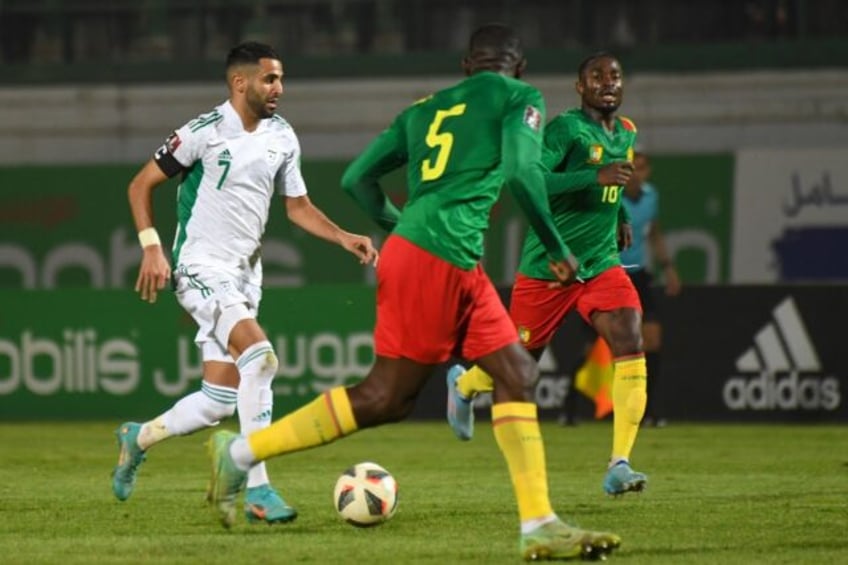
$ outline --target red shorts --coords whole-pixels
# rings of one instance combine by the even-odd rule
[[[591,314],[596,311],[608,311],[624,308],[632,308],[641,312],[641,305],[638,294],[631,280],[622,267],[616,266],[583,283],[575,283],[565,288],[549,288],[551,281],[532,278],[518,274],[512,290],[510,305],[510,314],[516,326],[523,345],[529,349],[534,349],[547,345],[567,314],[576,307],[578,312],[587,322],[591,323]]]
[[[437,364],[447,361],[452,354],[472,361],[518,341],[516,329],[492,283],[480,265],[471,270],[463,270],[398,236],[392,234],[382,247],[377,268],[377,315],[374,336],[376,355],[392,358],[407,358],[423,364]]]

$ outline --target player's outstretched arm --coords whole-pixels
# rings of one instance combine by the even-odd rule
[[[376,262],[378,253],[370,237],[345,231],[333,222],[319,209],[313,204],[307,195],[296,197],[285,197],[285,201],[288,219],[311,234],[331,242],[338,244],[348,251],[357,256],[362,264]]]
[[[388,232],[392,232],[400,217],[400,209],[387,197],[378,180],[384,175],[406,164],[403,140],[394,124],[370,143],[366,149],[348,166],[343,175],[341,182],[342,189],[351,196],[373,221]]]
[[[158,291],[164,288],[171,276],[171,266],[164,252],[157,232],[155,228],[152,207],[152,192],[168,178],[155,161],[151,159],[142,168],[131,181],[128,188],[128,197],[132,215],[138,234],[143,253],[135,289],[145,301],[152,303],[156,301]]]
[[[552,259],[558,261],[565,259],[569,254],[568,250],[554,224],[546,194],[543,187],[543,179],[540,164],[531,162],[526,164],[517,164],[513,167],[508,165],[504,166],[505,183],[527,218],[531,226],[536,232]]]
[[[548,200],[543,173],[542,152],[542,125],[545,119],[545,103],[541,93],[531,87],[515,92],[510,99],[505,110],[501,133],[501,168],[505,185],[521,208],[546,250],[551,260],[558,263],[564,260],[571,254],[555,226]]]
[[[569,256],[570,252],[555,227],[545,189],[541,162],[539,160],[540,151],[539,140],[529,132],[519,129],[516,135],[505,129],[502,136],[502,168],[505,184],[519,205],[547,251],[552,261],[561,262]]]

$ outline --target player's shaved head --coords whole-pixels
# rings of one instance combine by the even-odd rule
[[[518,36],[509,26],[499,23],[489,23],[478,28],[471,34],[467,53],[463,61],[463,65],[468,75],[479,71],[488,70],[519,77],[526,63],[522,45]]]

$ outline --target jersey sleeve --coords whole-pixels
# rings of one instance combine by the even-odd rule
[[[204,128],[196,129],[192,126],[197,120],[193,120],[174,131],[154,154],[154,160],[160,168],[168,177],[172,177],[186,169],[190,168],[197,160],[201,159],[203,151],[206,145],[209,129]]]
[[[575,142],[575,137],[569,126],[567,118],[557,117],[546,126],[545,130],[542,161],[546,169],[545,174],[545,182],[549,195],[555,195],[584,189],[591,186],[597,182],[597,172],[593,170],[567,171],[557,172],[557,170],[570,152]]]
[[[283,133],[285,152],[284,158],[280,168],[275,176],[275,188],[280,195],[288,197],[299,197],[307,194],[307,188],[301,172],[301,150],[298,139],[295,133],[291,128],[287,128]]]
[[[550,170],[554,170],[562,163],[569,152],[573,141],[567,122],[563,117],[559,116],[553,119],[546,125],[543,138],[542,158],[542,162],[545,167]]]
[[[542,127],[545,117],[545,106],[543,97],[538,90],[529,87],[513,94],[508,101],[502,128],[502,167],[505,184],[521,208],[551,258],[557,261],[563,260],[569,255],[569,251],[555,227],[547,196],[541,159],[542,145]]]
[[[380,133],[346,169],[341,180],[342,189],[351,196],[364,211],[380,226],[387,231],[392,231],[398,222],[401,212],[393,202],[386,195],[379,182],[381,177],[407,163],[408,159],[403,123],[403,113],[386,129]]]

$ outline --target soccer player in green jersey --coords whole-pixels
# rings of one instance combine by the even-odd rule
[[[341,185],[389,234],[377,268],[377,318],[374,338],[376,362],[364,380],[350,388],[338,387],[261,431],[242,438],[226,431],[213,434],[210,446],[213,462],[211,497],[225,525],[231,523],[235,501],[249,466],[270,457],[326,444],[358,430],[400,420],[409,415],[417,397],[436,367],[458,353],[477,362],[491,374],[494,384],[493,428],[496,440],[507,464],[517,500],[521,525],[520,550],[525,559],[599,557],[621,544],[618,535],[580,530],[559,520],[549,501],[544,450],[534,402],[530,398],[538,366],[519,341],[518,334],[495,289],[480,264],[490,210],[506,184],[535,228],[553,284],[568,284],[574,280],[576,264],[553,224],[546,198],[540,157],[545,107],[540,91],[518,79],[525,63],[519,40],[509,28],[492,23],[473,32],[464,64],[468,78],[415,103],[400,114],[346,170]],[[401,211],[389,200],[378,182],[386,173],[406,165],[409,199]]]
[[[530,230],[526,236],[519,269],[511,295],[510,313],[525,346],[537,360],[569,312],[574,309],[608,342],[614,358],[613,396],[614,426],[612,451],[603,483],[604,491],[612,495],[643,490],[648,478],[630,467],[629,459],[646,406],[646,368],[641,335],[641,307],[638,295],[619,260],[619,245],[628,246],[632,235],[625,209],[621,206],[622,190],[633,172],[632,159],[637,129],[631,120],[616,115],[623,96],[622,71],[619,61],[609,53],[597,53],[585,59],[579,67],[576,89],[581,98],[581,107],[569,110],[555,117],[545,128],[543,162],[549,170],[546,181],[550,204],[559,233],[580,262],[576,284],[563,288],[551,287],[552,278],[544,269],[544,247],[536,232]],[[466,371],[461,364],[448,370],[448,420],[459,439],[470,439],[473,431],[472,399],[479,392],[492,389],[491,378],[479,364]]]

